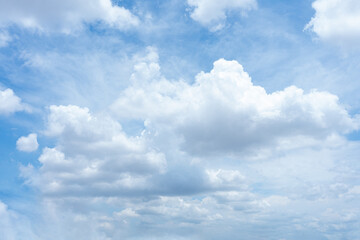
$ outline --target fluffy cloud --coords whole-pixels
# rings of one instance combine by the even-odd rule
[[[181,81],[168,80],[161,74],[156,51],[151,47],[147,56],[139,57],[130,80],[132,84],[120,93],[119,97],[110,108],[99,112],[92,112],[88,109],[73,105],[63,106],[50,106],[44,135],[55,139],[55,146],[44,148],[39,160],[40,168],[30,165],[20,168],[26,183],[41,191],[44,222],[51,222],[47,233],[42,232],[41,239],[182,239],[221,239],[235,239],[242,230],[245,239],[254,239],[252,232],[256,229],[256,237],[263,236],[270,238],[303,239],[304,233],[312,240],[331,232],[331,227],[351,222],[354,226],[360,221],[350,213],[357,213],[358,187],[348,182],[349,172],[356,178],[359,147],[357,143],[350,143],[343,138],[343,134],[358,128],[358,119],[350,116],[335,96],[327,92],[311,91],[307,93],[293,86],[274,93],[267,93],[261,86],[255,86],[241,65],[235,61],[217,60],[212,71],[199,73],[192,84]],[[345,216],[333,210],[346,198],[348,202]],[[352,224],[345,235],[340,233],[339,238],[357,236]],[[324,221],[329,214],[343,216],[339,220]],[[258,155],[256,161],[247,161],[247,155]],[[141,131],[131,131],[135,124]]]
[[[54,148],[45,148],[39,160],[42,165],[39,171],[35,171],[31,165],[23,168],[23,174],[30,183],[40,188],[44,194],[85,195],[108,195],[131,194],[135,191],[143,190],[148,187],[147,179],[154,173],[162,173],[166,168],[166,161],[164,155],[148,146],[143,136],[129,137],[123,132],[119,123],[105,116],[96,117],[90,114],[88,109],[69,105],[71,106],[51,106],[47,124],[46,135],[58,138],[58,145]]]
[[[18,139],[16,143],[16,147],[19,151],[30,152],[36,151],[39,145],[37,141],[37,134],[33,133],[31,135],[30,133],[27,137],[23,136]]]
[[[122,7],[116,6],[109,0],[93,0],[89,1],[81,0],[71,1],[73,0],[59,1],[51,1],[37,0],[30,3],[28,1],[20,0],[11,1],[1,0],[0,3],[0,25],[5,26],[11,24],[16,24],[25,27],[38,29],[42,31],[61,31],[67,33],[80,28],[83,23],[88,23],[103,22],[113,27],[121,29],[126,29],[138,25],[139,21],[130,11]]]
[[[201,155],[244,153],[258,152],[267,148],[277,149],[281,148],[285,149],[323,142],[335,139],[340,135],[359,128],[359,119],[350,117],[346,110],[338,101],[337,97],[327,92],[321,92],[314,90],[307,93],[293,85],[281,91],[267,93],[263,87],[253,85],[249,76],[238,62],[221,59],[214,63],[214,68],[208,73],[201,72],[197,75],[194,83],[190,84],[179,81],[169,81],[158,75],[159,69],[154,62],[150,61],[146,64],[142,63],[136,70],[149,72],[148,76],[156,76],[141,83],[141,79],[136,79],[137,73],[133,75],[134,85],[125,90],[117,101],[113,104],[112,109],[119,119],[132,118],[144,120],[149,131],[156,132],[157,137],[173,135],[178,136],[182,149],[190,154]]]
[[[222,28],[226,19],[226,15],[228,11],[239,11],[243,12],[248,11],[254,8],[256,8],[257,4],[256,0],[226,0],[222,1],[212,0],[187,0],[188,5],[194,8],[191,13],[191,17],[196,21],[205,26],[209,26],[211,30],[217,30]]]
[[[0,90],[0,115],[6,115],[11,114],[18,111],[29,110],[29,108],[25,105],[22,103],[20,98],[14,94],[13,90],[9,89],[4,89],[6,90]]]
[[[312,5],[316,12],[315,15],[306,27],[311,29],[322,39],[332,42],[338,43],[344,45],[351,43],[357,45],[360,40],[360,25],[358,24],[360,21],[360,2],[356,0],[315,0]]]

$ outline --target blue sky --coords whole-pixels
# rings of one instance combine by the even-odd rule
[[[360,194],[360,131],[360,81],[360,4],[355,0],[307,0],[303,1],[223,0],[118,1],[100,0],[33,1],[18,0],[0,2],[0,240],[157,239],[272,239],[276,240],[309,239],[359,239],[360,209],[358,205]]]

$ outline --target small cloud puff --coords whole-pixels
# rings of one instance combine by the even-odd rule
[[[4,90],[0,90],[0,115],[8,115],[14,113],[18,111],[29,111],[29,107],[22,103],[20,98],[17,96],[15,94],[12,89],[6,89]]]
[[[236,11],[240,11],[244,12],[256,8],[257,4],[256,0],[225,0],[221,1],[215,0],[188,0],[187,2],[189,6],[194,8],[191,14],[191,18],[198,22],[204,26],[209,27],[211,31],[215,31],[219,30],[224,27],[224,23],[227,17],[226,16],[227,12],[232,10]]]
[[[28,137],[23,136],[18,139],[16,143],[16,147],[19,151],[28,152],[32,152],[37,150],[39,145],[37,141],[37,134],[33,133],[32,133],[27,136]]]

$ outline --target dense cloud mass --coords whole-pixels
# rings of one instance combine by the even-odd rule
[[[214,31],[218,30],[224,27],[225,20],[228,12],[245,12],[250,10],[256,8],[257,4],[256,0],[226,0],[222,1],[212,0],[187,0],[188,5],[194,8],[191,13],[191,17],[196,21],[203,25],[208,27]]]
[[[22,0],[9,1],[3,0],[0,2],[1,6],[0,11],[0,27],[15,24],[27,28],[32,28],[47,32],[48,31],[59,31],[68,33],[81,28],[83,23],[95,23],[98,21],[103,22],[113,27],[121,29],[128,29],[139,24],[139,20],[130,11],[122,7],[116,6],[109,0],[96,0],[86,1],[82,0],[50,1],[38,0],[30,2]]]
[[[308,24],[305,28],[310,28],[322,39],[326,41],[334,42],[341,45],[345,46],[348,44],[357,45],[360,40],[360,25],[358,24],[360,21],[360,2],[356,0],[315,0],[312,5],[316,12],[315,15]]]
[[[169,81],[160,77],[159,68],[156,62],[150,61],[139,64],[136,69],[146,72],[148,76],[156,76],[155,79],[149,79],[143,82],[139,81],[137,73],[133,75],[134,86],[126,89],[122,95],[111,107],[119,119],[128,118],[140,119],[146,121],[149,128],[153,127],[157,133],[166,135],[170,132],[175,134],[182,138],[182,149],[192,154],[203,155],[218,153],[235,153],[257,151],[265,147],[278,148],[285,148],[317,141],[322,142],[332,138],[338,134],[346,133],[359,127],[359,120],[351,118],[343,107],[339,104],[336,96],[326,92],[321,92],[314,90],[308,93],[294,86],[269,94],[262,87],[253,85],[249,76],[238,62],[221,59],[214,63],[214,68],[208,73],[201,72],[197,75],[194,83],[190,85],[186,83]]]
[[[243,0],[181,0],[159,1],[129,0],[32,0],[0,0],[0,240],[207,240],[227,239],[312,240],[358,239],[360,235],[360,172],[359,57],[355,51],[342,51],[342,47],[357,48],[359,40],[359,3],[353,0],[269,1]],[[314,41],[313,35],[318,36],[319,41]]]
[[[153,173],[166,171],[166,160],[163,154],[147,146],[146,141],[142,136],[134,137],[129,137],[123,132],[119,123],[109,118],[92,116],[88,109],[69,105],[71,106],[51,106],[47,125],[46,134],[58,138],[58,145],[54,148],[45,148],[39,160],[42,165],[38,173],[33,173],[31,166],[23,169],[24,176],[29,177],[29,182],[37,186],[46,194],[94,195],[92,196],[115,195],[130,194],[135,190],[145,190],[148,186],[147,178]]]
[[[354,160],[350,157],[346,164],[340,163],[337,156],[345,152],[357,154],[358,145],[347,144],[342,135],[359,127],[359,120],[350,116],[334,94],[312,90],[308,93],[294,86],[268,94],[263,87],[253,85],[250,77],[238,62],[221,59],[215,62],[212,71],[199,73],[192,84],[181,81],[171,81],[162,76],[156,51],[149,47],[148,54],[139,60],[131,77],[131,86],[121,92],[119,97],[105,112],[93,113],[87,108],[71,105],[56,105],[50,106],[43,134],[56,140],[55,146],[44,148],[39,159],[41,166],[37,168],[31,165],[21,166],[21,174],[27,184],[39,190],[42,195],[43,220],[58,223],[47,231],[34,232],[42,239],[53,236],[52,231],[58,231],[58,239],[68,238],[85,239],[152,239],[149,237],[178,239],[182,233],[186,233],[186,239],[220,239],[219,229],[227,229],[226,238],[235,237],[239,228],[243,229],[247,238],[252,240],[251,229],[271,225],[274,230],[284,225],[281,235],[285,238],[294,236],[294,228],[306,228],[309,236],[315,236],[331,226],[339,226],[349,221],[356,224],[358,220],[336,210],[337,201],[348,199],[348,212],[353,211],[358,187],[341,183],[345,177],[341,168],[352,166]],[[126,133],[130,121],[137,123],[142,131]],[[276,236],[265,228],[260,233],[268,236]],[[307,219],[310,212],[322,220]],[[344,214],[338,219],[334,217],[323,221],[323,216],[338,216]],[[76,230],[69,232],[61,231],[70,226]],[[326,199],[331,202],[323,206],[320,199]],[[265,182],[273,187],[261,189]],[[289,217],[296,218],[295,222],[287,223]],[[92,231],[84,231],[88,226],[92,226]],[[293,213],[284,209],[297,209]],[[348,237],[357,233],[349,231]]]
[[[220,189],[242,189],[244,177],[236,170],[208,169],[202,170],[196,166],[190,167],[183,166],[183,171],[178,173],[179,169],[169,168],[165,155],[150,146],[150,141],[144,132],[139,136],[129,137],[122,130],[120,124],[109,117],[91,115],[88,109],[69,105],[71,106],[51,106],[45,133],[58,139],[58,145],[54,148],[44,148],[39,160],[42,165],[39,170],[35,170],[33,166],[22,167],[22,174],[27,180],[28,184],[35,186],[44,194],[50,196],[95,197],[128,196],[147,196],[183,194],[188,194]]]

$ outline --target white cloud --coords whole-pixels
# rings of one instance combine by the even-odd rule
[[[315,0],[312,5],[316,12],[314,17],[311,20],[306,27],[311,29],[322,39],[326,41],[338,43],[344,46],[348,44],[357,45],[360,40],[360,2],[356,0]]]
[[[23,240],[27,239],[40,240],[34,233],[31,227],[30,222],[27,218],[14,211],[9,209],[7,205],[0,200],[0,239],[13,240]]]
[[[245,178],[239,171],[235,170],[227,170],[220,169],[216,170],[207,170],[206,172],[209,178],[210,184],[214,187],[218,187],[222,188],[226,186],[231,185],[239,187],[244,183]]]
[[[192,84],[181,81],[167,80],[161,73],[155,49],[149,47],[147,56],[139,57],[130,80],[132,85],[123,91],[109,111],[94,112],[74,105],[62,106],[50,106],[44,134],[57,140],[54,147],[44,148],[39,160],[41,165],[38,169],[30,165],[20,169],[26,182],[41,192],[44,222],[51,222],[51,226],[46,226],[48,233],[40,235],[43,239],[181,239],[182,235],[186,239],[235,239],[240,231],[245,232],[244,238],[252,240],[254,228],[260,234],[271,238],[296,239],[297,233],[294,229],[307,229],[314,219],[321,223],[327,208],[334,208],[341,203],[341,193],[349,199],[346,212],[355,212],[357,205],[356,187],[346,182],[351,171],[355,180],[358,171],[352,167],[358,163],[359,144],[350,144],[342,135],[358,127],[358,120],[350,116],[334,95],[326,92],[313,91],[306,93],[295,87],[290,87],[278,92],[268,93],[260,86],[254,86],[249,76],[236,61],[217,60],[209,73],[200,72]],[[315,233],[309,237],[322,235],[321,229],[328,228],[335,224],[340,225],[346,220],[334,220],[310,229]],[[126,134],[130,124],[139,124],[144,130],[138,134]],[[244,153],[262,155],[255,161],[247,161]],[[353,224],[358,223],[358,218],[353,218]],[[74,231],[63,231],[70,228]]]
[[[23,136],[18,139],[16,143],[16,148],[20,151],[28,152],[32,152],[37,150],[39,145],[37,141],[37,134],[33,133],[31,135],[30,133],[27,137]]]
[[[71,106],[51,106],[45,133],[58,139],[58,145],[54,148],[45,148],[39,160],[42,165],[38,172],[31,166],[21,168],[24,176],[29,182],[39,188],[44,194],[87,195],[111,195],[132,194],[146,189],[150,183],[146,181],[152,174],[163,172],[166,168],[166,160],[163,154],[147,146],[146,140],[143,136],[129,137],[123,132],[119,123],[106,116],[93,116],[88,109],[69,105]]]
[[[25,0],[16,0],[12,1],[0,0],[0,25],[7,26],[5,25],[16,24],[23,27],[37,29],[41,31],[61,31],[67,33],[81,28],[83,23],[90,23],[103,22],[113,27],[121,29],[127,29],[139,24],[139,20],[128,10],[122,7],[116,6],[112,4],[111,0],[93,0],[89,1],[81,0],[50,1],[40,0],[32,1],[31,3]]]
[[[0,48],[2,47],[6,47],[11,40],[12,40],[8,32],[6,31],[0,30]]]
[[[360,186],[358,185],[359,186],[355,186],[349,190],[349,193],[354,194],[360,194]]]
[[[13,90],[9,89],[4,89],[6,90],[0,90],[0,115],[6,115],[11,114],[15,112],[20,111],[29,110],[29,108],[25,105],[22,103],[20,98],[14,94]]]
[[[321,92],[314,90],[307,93],[293,85],[281,91],[268,93],[261,86],[254,86],[249,76],[238,62],[221,59],[214,63],[214,68],[208,73],[201,72],[196,77],[195,83],[190,84],[180,81],[168,81],[159,74],[147,74],[156,77],[141,82],[142,78],[134,80],[134,85],[125,90],[111,108],[118,119],[140,119],[145,121],[148,131],[156,134],[156,138],[176,136],[182,144],[181,148],[190,154],[201,155],[210,155],[215,153],[228,154],[243,152],[244,153],[260,153],[262,149],[270,148],[275,149],[281,148],[285,149],[317,144],[323,145],[323,141],[333,142],[342,141],[340,135],[359,128],[359,119],[350,117],[346,110],[338,101],[338,97],[327,92]],[[157,63],[149,60],[141,69],[148,69]],[[159,71],[159,67],[150,68],[154,71]],[[137,72],[133,76],[138,76]]]
[[[191,13],[191,17],[196,21],[205,26],[210,27],[211,30],[218,30],[222,28],[226,19],[226,16],[229,11],[239,11],[243,13],[252,9],[256,8],[257,4],[256,0],[225,0],[221,1],[215,0],[187,0],[188,5],[194,8]]]
[[[127,208],[125,209],[120,212],[114,213],[115,216],[120,217],[139,217],[139,214],[138,214],[133,210],[131,208]]]

